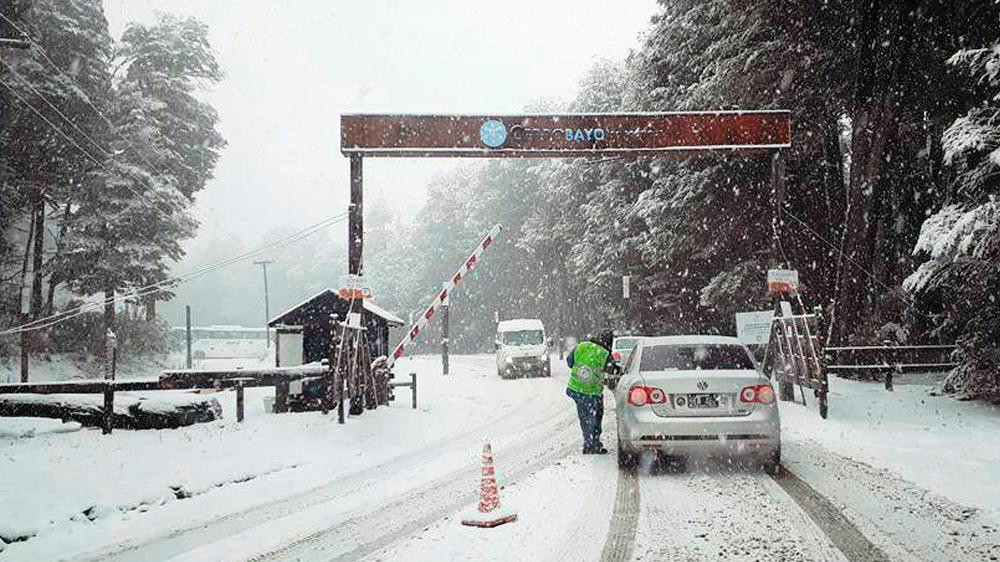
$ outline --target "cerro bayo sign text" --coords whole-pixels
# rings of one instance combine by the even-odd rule
[[[622,114],[555,114],[483,116],[414,115],[341,115],[342,150],[346,155],[385,156],[483,156],[487,157],[578,156],[597,153],[650,155],[697,150],[758,151],[790,147],[790,117],[787,111],[719,111],[707,112],[632,113]]]
[[[524,141],[528,139],[542,141],[563,137],[565,141],[574,142],[597,142],[604,141],[607,137],[607,132],[602,127],[586,128],[556,128],[552,129],[524,127],[520,125],[515,125],[511,130],[510,137],[517,141]],[[640,134],[644,132],[651,133],[648,131],[636,131],[635,133]]]

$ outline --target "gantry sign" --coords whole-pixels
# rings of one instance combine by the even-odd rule
[[[351,212],[349,222],[349,274],[360,275],[363,236],[362,209],[362,157],[590,157],[613,156],[664,157],[703,151],[724,151],[740,153],[777,152],[790,147],[790,112],[775,111],[737,111],[573,114],[469,115],[418,115],[350,114],[341,116],[341,152],[351,160]],[[775,184],[780,183],[780,173],[775,173]]]

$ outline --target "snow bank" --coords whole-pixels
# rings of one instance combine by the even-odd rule
[[[961,504],[981,508],[990,519],[1000,522],[1000,421],[1000,407],[977,401],[961,402],[949,397],[927,395],[936,376],[905,375],[897,379],[894,393],[886,391],[881,383],[867,383],[832,377],[828,420],[819,419],[814,398],[808,392],[809,408],[803,408],[800,403],[780,403],[783,437],[787,441],[813,441],[841,455],[889,470],[903,478]]]
[[[213,421],[222,418],[222,408],[214,398],[183,392],[161,392],[147,394],[115,393],[113,427],[128,429],[151,429],[174,428]],[[95,427],[103,425],[103,394],[7,394],[0,396],[0,416],[55,418],[74,421],[86,426]]]
[[[37,436],[55,433],[64,433],[77,431],[83,426],[76,422],[65,422],[57,420],[42,418],[19,417],[0,418],[0,439],[30,438]]]

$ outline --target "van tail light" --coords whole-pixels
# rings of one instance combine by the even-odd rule
[[[775,401],[775,394],[773,388],[768,384],[755,385],[744,387],[740,392],[740,401],[744,403],[755,403],[770,404]]]
[[[620,352],[616,351],[612,353],[612,356],[613,360],[618,361],[622,360],[621,359],[621,356]]]
[[[636,385],[630,388],[628,394],[628,403],[633,406],[640,407],[652,404],[661,404],[666,403],[668,398],[666,393],[661,389],[654,387]]]

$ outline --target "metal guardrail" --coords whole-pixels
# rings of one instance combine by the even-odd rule
[[[955,349],[956,345],[884,345],[882,346],[853,346],[827,347],[824,351],[827,363],[827,369],[832,372],[840,371],[871,372],[882,373],[886,389],[893,390],[894,377],[909,373],[941,373],[949,371],[958,365],[950,358]]]
[[[411,373],[410,376],[411,381],[409,383],[401,382],[390,382],[389,384],[390,388],[405,387],[411,387],[412,409],[417,409],[417,377],[416,373]]]

